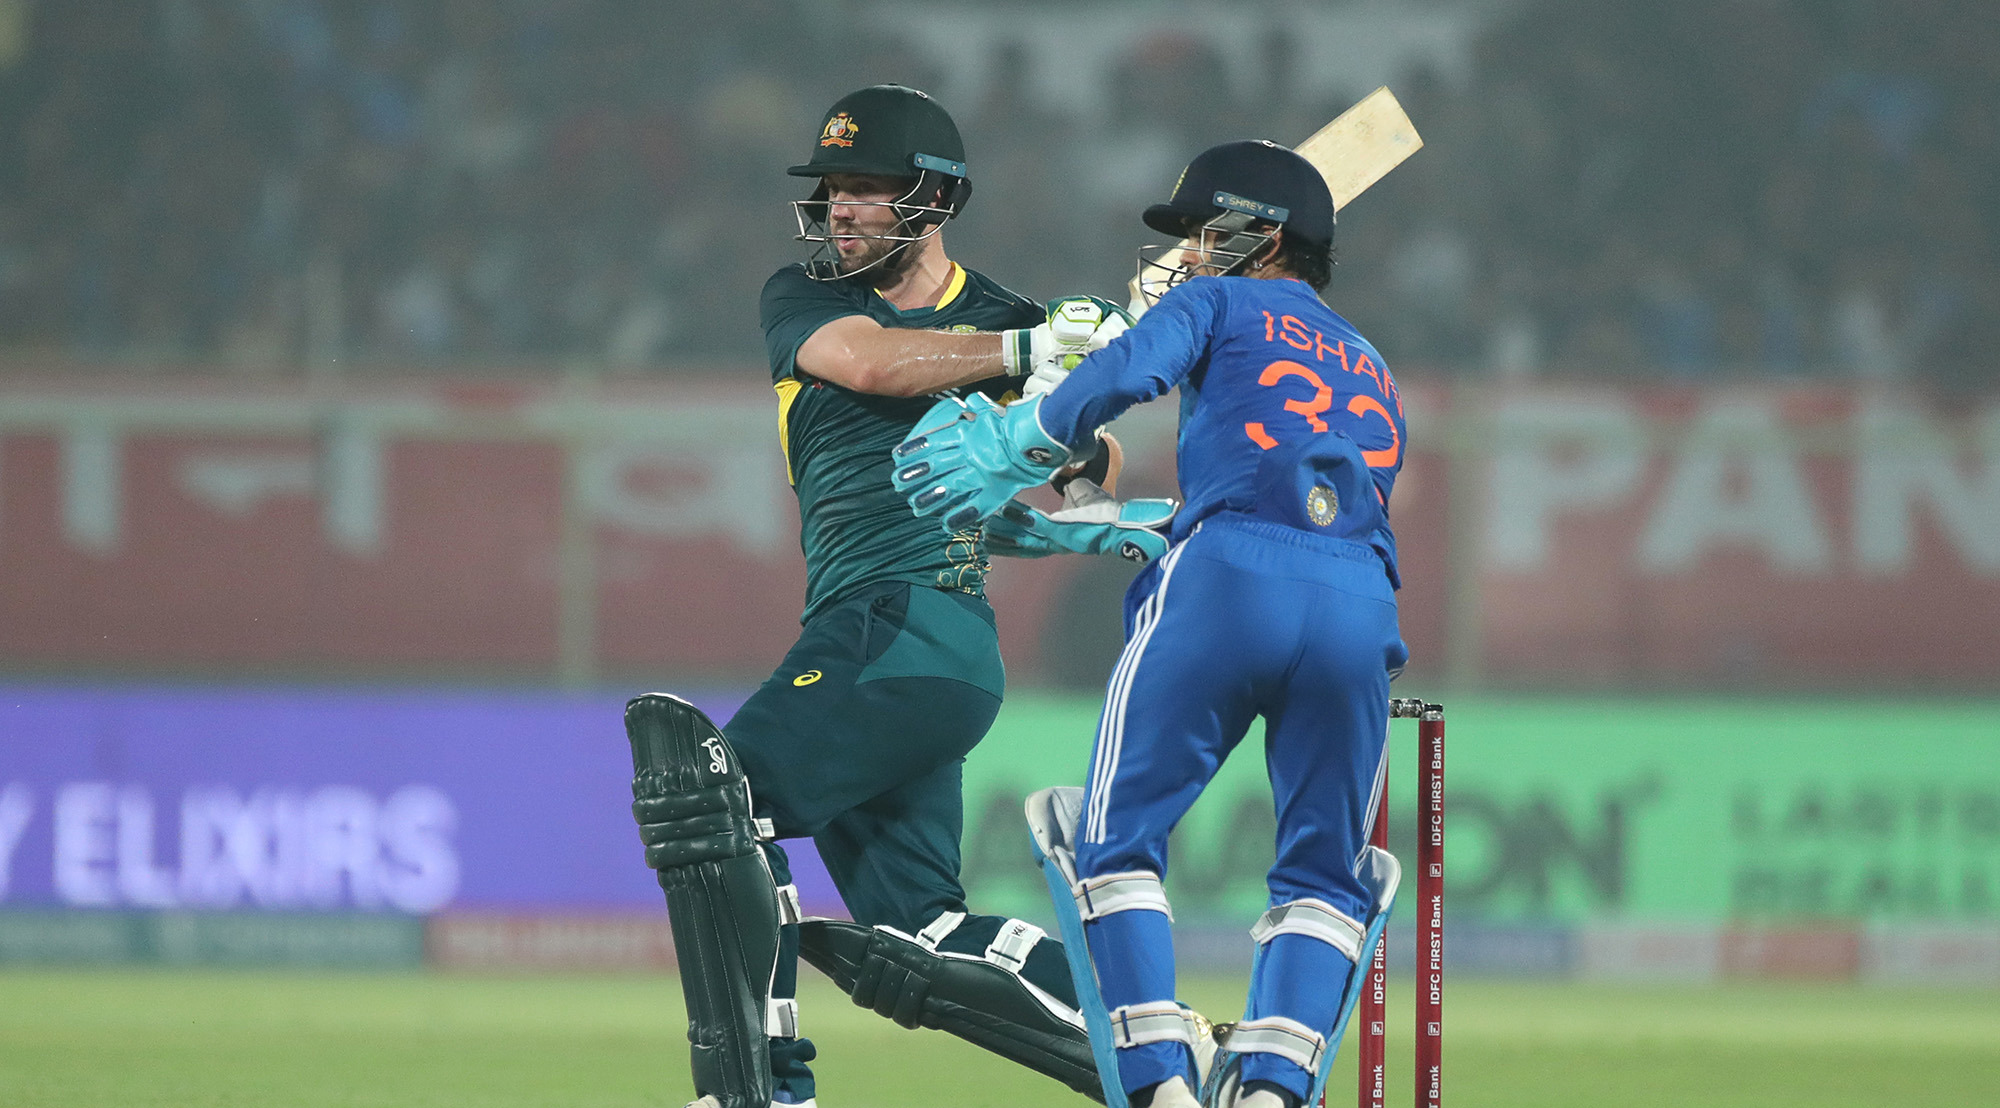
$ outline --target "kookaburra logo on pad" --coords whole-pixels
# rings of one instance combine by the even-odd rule
[[[828,119],[824,127],[819,145],[823,147],[835,146],[844,147],[851,147],[860,127],[848,113],[841,112]]]
[[[723,747],[722,741],[714,736],[702,741],[702,746],[708,755],[710,772],[719,774],[727,771],[727,763]]]

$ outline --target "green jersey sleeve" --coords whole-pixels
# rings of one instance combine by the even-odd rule
[[[959,266],[937,304],[901,310],[860,280],[813,281],[795,264],[778,271],[765,283],[759,311],[778,403],[778,435],[800,511],[800,544],[807,570],[806,618],[860,589],[887,580],[981,597],[988,565],[978,529],[947,534],[934,520],[915,516],[891,482],[892,451],[937,399],[864,394],[798,371],[797,351],[819,327],[848,315],[864,315],[886,328],[966,333],[1032,326],[1043,318],[1042,308],[977,273]],[[969,388],[1000,398],[1019,385],[1018,379],[1000,376]]]
[[[767,281],[760,298],[760,326],[763,331],[773,382],[795,376],[797,351],[809,337],[828,322],[847,316],[868,314],[863,304],[856,304],[853,290],[847,284],[811,280],[801,266],[793,265],[779,270]]]

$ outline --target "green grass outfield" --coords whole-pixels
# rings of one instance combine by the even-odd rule
[[[677,982],[670,977],[486,976],[435,974],[277,974],[244,972],[0,970],[0,1104],[10,1108],[320,1108],[327,1105],[378,1108],[680,1108],[688,1091]],[[1449,987],[1446,1055],[1446,1103],[1469,1108],[1655,1105],[1945,1108],[1995,1103],[2000,1091],[2000,1000],[1992,990],[1893,990],[1847,986],[1745,985],[1711,988],[1629,988],[1465,980]],[[938,1032],[905,1032],[813,981],[801,1003],[809,1031],[821,1047],[821,1101],[828,1108],[1014,1108],[1089,1102]],[[1391,1104],[1409,1104],[1408,1009],[1392,1007]],[[1211,1012],[1228,1013],[1239,1005],[1240,983],[1185,981],[1186,998]],[[1352,1055],[1348,1051],[1333,1077],[1331,1105],[1352,1103]]]

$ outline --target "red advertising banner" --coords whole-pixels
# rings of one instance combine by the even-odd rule
[[[1707,687],[1807,684],[1867,689],[1932,684],[1967,686],[2000,677],[2000,405],[1990,401],[1947,409],[1894,393],[1824,388],[1599,389],[1526,391],[1480,397],[1477,428],[1485,448],[1475,457],[1482,523],[1476,536],[1479,668],[1491,680],[1613,685],[1689,684]]]
[[[745,681],[769,670],[793,639],[803,586],[795,513],[776,443],[775,399],[747,373],[740,384],[473,385],[404,380],[326,388],[205,381],[0,384],[0,665],[16,672],[183,672],[195,676],[441,676]],[[1418,672],[1495,682],[1597,686],[1854,684],[1863,687],[1974,683],[2000,675],[2000,404],[1928,406],[1906,397],[1830,389],[1449,388],[1405,382],[1412,441],[1394,508],[1404,568],[1403,623]],[[1108,670],[1118,642],[1118,596],[1132,569],[1114,559],[1001,562],[990,583],[1014,680],[1092,685]],[[1117,424],[1128,449],[1127,495],[1171,495],[1174,411],[1156,403]]]

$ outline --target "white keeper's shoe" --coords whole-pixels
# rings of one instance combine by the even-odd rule
[[[711,1095],[706,1095],[688,1104],[685,1108],[721,1108],[721,1103],[718,1098]]]
[[[1199,1101],[1182,1078],[1174,1077],[1159,1084],[1155,1089],[1150,1108],[1201,1108]]]
[[[1197,1011],[1186,1009],[1194,1025],[1192,1051],[1195,1067],[1197,1092],[1206,1087],[1215,1061],[1220,1051],[1213,1023]]]

